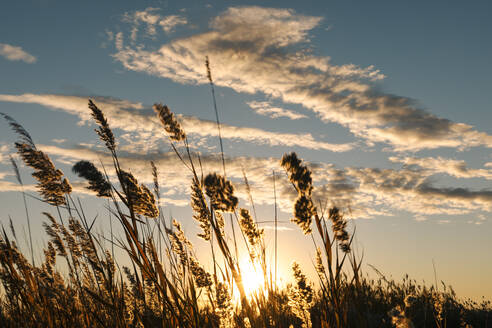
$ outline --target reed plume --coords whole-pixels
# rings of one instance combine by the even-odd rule
[[[292,265],[293,274],[295,282],[294,286],[291,287],[289,291],[289,300],[288,305],[292,308],[292,312],[300,319],[302,320],[302,328],[312,328],[311,316],[310,311],[314,303],[314,293],[311,286],[308,284],[306,276],[302,272],[298,263],[294,262]]]
[[[109,126],[108,122],[103,113],[93,102],[90,98],[89,101],[88,106],[91,111],[92,116],[99,126],[99,128],[94,130],[99,136],[101,140],[105,143],[108,149],[113,152],[115,151],[116,147],[115,139],[112,131]]]
[[[206,200],[201,186],[196,176],[194,176],[192,181],[191,188],[191,205],[193,212],[193,218],[198,221],[202,232],[198,234],[199,237],[207,241],[211,239],[211,233],[210,220],[211,214],[207,206]]]
[[[210,198],[212,206],[215,210],[226,212],[234,212],[237,206],[238,202],[238,198],[234,196],[234,188],[231,182],[227,180],[222,176],[216,173],[212,173],[205,176],[204,183],[207,196]]]
[[[160,104],[154,104],[153,108],[169,136],[172,140],[176,141],[180,141],[186,139],[186,135],[178,121],[176,119],[174,115],[170,110],[168,106]]]
[[[337,207],[334,207],[329,210],[329,218],[332,223],[332,229],[334,233],[335,239],[339,242],[341,250],[345,253],[349,253],[351,248],[350,247],[349,233],[346,230],[347,222],[344,218],[340,211]]]
[[[42,196],[47,203],[57,206],[66,204],[65,194],[72,192],[72,187],[67,179],[63,177],[63,172],[55,167],[48,155],[37,149],[29,133],[18,123],[12,118],[6,114],[0,113],[8,122],[11,127],[18,135],[20,140],[14,144],[16,149],[26,165],[34,169],[32,175],[38,182],[37,187]]]
[[[88,189],[96,192],[98,197],[111,197],[111,185],[104,176],[94,165],[94,164],[88,161],[83,160],[78,162],[72,167],[72,171],[77,174],[81,177],[85,178],[89,183]]]
[[[301,164],[301,160],[297,158],[297,154],[293,152],[289,154],[284,154],[281,160],[281,166],[283,166],[287,173],[291,182],[294,186],[298,194],[294,207],[294,218],[291,220],[298,225],[303,230],[304,234],[310,234],[312,231],[311,226],[312,218],[316,213],[316,208],[313,203],[311,194],[313,190],[311,173],[307,167]]]
[[[254,248],[260,245],[260,242],[264,232],[264,230],[258,228],[257,224],[255,224],[248,210],[241,208],[239,212],[240,216],[240,226],[244,234],[247,236],[249,244],[252,248],[252,251],[254,251]],[[251,255],[255,255],[254,253]]]
[[[120,169],[120,173],[122,178],[122,182],[126,191],[128,204],[131,204],[133,210],[136,214],[140,214],[151,218],[155,218],[159,216],[159,210],[155,203],[155,197],[145,185],[138,184],[137,180],[131,173],[121,170]]]
[[[190,256],[189,261],[190,271],[191,271],[195,281],[197,287],[202,288],[211,287],[213,282],[212,283],[212,278],[210,274],[202,267],[196,258]]]
[[[222,283],[223,282],[218,282],[216,286],[216,313],[219,318],[220,323],[219,324],[219,328],[231,328],[235,327],[233,319],[234,314],[232,302],[230,294],[226,284]]]

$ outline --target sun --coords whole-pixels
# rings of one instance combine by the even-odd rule
[[[249,258],[243,258],[240,262],[241,273],[244,287],[246,293],[248,298],[250,298],[261,290],[264,290],[264,286],[265,282],[264,278],[263,273],[260,266],[255,263],[254,265]]]

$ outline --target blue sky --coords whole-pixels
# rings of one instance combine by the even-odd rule
[[[207,170],[218,170],[217,141],[210,91],[206,81],[204,59],[208,54],[215,79],[229,172],[245,205],[242,169],[246,171],[263,219],[271,219],[273,196],[270,175],[273,169],[283,174],[277,162],[284,152],[295,151],[313,166],[317,197],[350,211],[357,229],[357,241],[366,261],[396,279],[407,273],[419,280],[433,281],[432,259],[436,264],[439,278],[454,286],[460,296],[492,298],[490,250],[492,157],[490,90],[492,86],[490,3],[481,0],[470,3],[444,1],[424,2],[367,1],[243,2],[130,1],[106,2],[23,1],[0,4],[0,111],[12,116],[27,128],[41,149],[49,154],[74,183],[86,203],[104,207],[85,191],[82,182],[70,174],[70,165],[80,159],[107,160],[93,132],[86,105],[90,96],[106,113],[119,138],[121,155],[140,181],[151,182],[148,159],[157,161],[167,193],[166,213],[178,217],[192,236],[197,230],[188,210],[188,187],[181,182],[187,177],[170,154],[168,142],[153,117],[151,106],[154,102],[165,102],[179,116],[197,151],[202,153]],[[0,201],[3,209],[0,218],[5,223],[9,215],[23,219],[21,197],[17,192],[8,159],[15,138],[5,122],[0,124]],[[288,222],[294,194],[282,175],[280,181],[283,228],[281,241],[297,240],[297,246],[283,245],[307,267],[311,267],[309,246],[295,225]],[[41,212],[45,207],[33,202],[32,210]],[[29,185],[29,168],[22,168]]]

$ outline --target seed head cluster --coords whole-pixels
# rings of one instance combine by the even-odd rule
[[[186,139],[186,134],[185,133],[176,119],[174,115],[170,110],[168,106],[160,104],[154,104],[153,108],[169,136],[172,140],[176,141],[180,141]]]
[[[121,170],[122,179],[122,183],[124,186],[124,190],[126,190],[128,203],[132,206],[134,212],[138,214],[146,216],[151,218],[155,218],[159,216],[159,211],[156,205],[154,196],[147,187],[143,185],[139,185],[137,180],[131,173]]]
[[[240,220],[239,222],[242,230],[247,237],[249,242],[250,246],[254,247],[258,245],[262,236],[263,236],[264,230],[258,228],[257,224],[255,224],[248,210],[241,208],[239,212],[240,216]]]
[[[293,274],[295,282],[294,286],[290,288],[288,296],[290,301],[288,303],[291,308],[293,313],[300,319],[302,320],[302,328],[311,328],[312,324],[310,314],[310,310],[314,304],[314,295],[312,287],[308,284],[306,276],[302,272],[298,263],[294,262],[292,266]]]
[[[206,200],[200,183],[195,176],[192,181],[191,188],[191,206],[193,210],[193,218],[198,221],[202,232],[198,234],[199,237],[207,241],[210,240],[211,235],[210,218],[210,212],[207,206]]]
[[[78,162],[72,167],[72,171],[77,174],[81,177],[85,178],[89,183],[88,189],[96,192],[98,197],[110,197],[111,185],[100,171],[91,162],[82,160]]]
[[[37,187],[45,201],[50,204],[57,206],[66,204],[65,195],[72,191],[72,187],[67,179],[63,178],[63,174],[61,170],[55,168],[54,164],[46,154],[37,149],[29,133],[21,125],[8,115],[0,113],[19,137],[19,141],[14,143],[16,148],[26,165],[34,169],[32,175],[38,182]],[[20,176],[16,168],[16,174],[20,182]]]
[[[206,176],[204,180],[204,183],[207,196],[210,197],[211,202],[212,206],[215,210],[226,212],[234,212],[237,206],[238,202],[238,198],[234,196],[234,188],[231,182],[227,180],[222,176],[215,173],[211,173]]]
[[[37,188],[38,188],[45,201],[53,205],[66,205],[65,194],[71,193],[72,189],[68,179],[64,178],[61,170],[55,168],[54,164],[46,154],[41,151],[34,148],[30,145],[25,143],[15,143],[18,152],[26,165],[34,169],[34,173],[31,174],[38,182]]]
[[[281,164],[288,174],[290,180],[298,192],[298,196],[294,206],[294,217],[292,221],[299,225],[305,234],[311,233],[312,216],[316,214],[316,208],[313,203],[311,194],[313,190],[311,173],[307,167],[301,164],[301,160],[297,158],[297,154],[293,152],[289,154],[286,154],[282,157]]]
[[[350,246],[349,235],[346,230],[347,222],[337,207],[332,207],[329,212],[329,217],[332,222],[332,229],[334,233],[335,239],[339,242],[341,250],[346,253],[350,252]]]
[[[194,257],[190,257],[189,262],[190,270],[195,280],[196,285],[200,288],[209,287],[212,285],[212,280],[211,275],[207,272],[205,270],[200,264]]]
[[[114,136],[104,115],[102,111],[94,104],[92,100],[89,100],[89,108],[92,112],[91,114],[92,116],[99,126],[99,128],[94,130],[99,136],[101,140],[105,143],[108,149],[114,152],[116,148],[115,140]]]
[[[233,318],[234,314],[232,302],[230,294],[226,284],[219,281],[216,286],[216,302],[217,302],[215,311],[220,320],[219,327],[222,328],[234,328],[234,323]]]

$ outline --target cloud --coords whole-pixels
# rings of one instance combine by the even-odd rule
[[[177,15],[171,15],[163,18],[159,23],[159,24],[166,33],[169,33],[173,31],[176,26],[181,25],[185,25],[187,24],[187,20],[185,17]]]
[[[373,67],[362,68],[352,64],[342,65],[332,65],[329,57],[315,56],[310,50],[310,37],[308,32],[319,25],[322,18],[298,14],[292,10],[255,7],[238,7],[229,9],[211,20],[209,31],[174,40],[161,46],[158,50],[149,50],[142,46],[136,47],[128,46],[118,49],[114,56],[125,68],[171,79],[181,83],[207,83],[204,66],[205,55],[209,56],[215,83],[220,86],[231,88],[239,92],[254,93],[259,92],[287,103],[300,104],[316,113],[324,121],[335,122],[347,127],[352,133],[371,142],[387,143],[397,151],[429,149],[442,147],[465,148],[480,146],[492,147],[492,136],[475,130],[472,126],[437,117],[419,106],[412,99],[383,92],[373,85],[372,81],[380,80],[385,76]]]
[[[405,168],[400,170],[367,168],[348,168],[343,171],[356,186],[357,193],[355,201],[362,196],[366,196],[366,201],[361,201],[364,203],[371,202],[375,205],[380,205],[392,209],[404,210],[419,216],[425,215],[446,214],[452,215],[470,213],[476,211],[485,211],[490,212],[492,208],[492,190],[473,190],[465,188],[436,187],[429,180],[430,173],[423,170],[412,170]]]
[[[270,102],[262,101],[264,102],[252,101],[247,103],[256,113],[273,118],[285,117],[294,120],[305,118],[307,118],[307,116],[303,114],[298,113],[294,111],[277,107],[273,107]]]
[[[465,161],[461,160],[455,160],[438,157],[434,158],[434,157],[419,158],[413,157],[390,157],[389,160],[393,162],[399,162],[409,166],[418,166],[433,173],[444,173],[457,178],[484,178],[488,180],[492,180],[492,170],[486,169],[472,169],[468,168]],[[486,163],[484,167],[488,167]]]
[[[446,216],[466,215],[474,222],[481,223],[485,213],[492,213],[492,190],[475,190],[464,187],[458,188],[435,186],[430,178],[435,172],[418,166],[403,165],[402,169],[385,169],[349,167],[341,169],[325,163],[307,163],[311,170],[315,186],[312,196],[319,211],[323,211],[332,206],[337,206],[343,209],[349,218],[373,218],[377,216],[394,216],[397,211],[404,211],[412,214],[419,221],[427,219],[434,215],[440,215],[439,219],[448,220]],[[242,206],[249,206],[249,195],[243,178],[246,173],[255,204],[273,206],[276,199],[279,209],[286,213],[291,213],[296,196],[296,192],[285,176],[277,158],[226,157],[227,176],[233,183]],[[145,154],[120,149],[118,153],[122,168],[131,171],[141,183],[152,184],[153,179],[149,162],[154,161],[158,169],[162,193],[162,206],[188,206],[191,176],[174,152],[153,152]],[[70,165],[79,160],[90,160],[98,166],[102,163],[110,176],[114,177],[111,156],[102,148],[80,145],[76,147],[61,147],[57,145],[41,145],[37,146],[54,160]],[[200,156],[203,173],[222,172],[222,165],[220,157],[216,155],[206,154]],[[77,193],[92,194],[85,188],[86,183],[75,177],[67,169],[67,173]],[[0,175],[0,191],[19,191],[19,186],[15,183],[4,180],[6,175]],[[273,171],[276,172],[277,199],[273,195]],[[26,190],[33,192],[36,188],[27,181]],[[197,161],[197,153],[191,154]],[[181,174],[175,174],[180,167]],[[270,218],[258,218],[261,221]]]
[[[0,163],[7,163],[8,161],[8,156],[10,152],[10,148],[8,145],[8,144],[2,142],[1,144],[0,142]]]
[[[276,226],[267,225],[265,226],[260,224],[260,228],[264,229],[265,230],[274,230],[276,229],[278,231],[289,231],[293,230],[292,228],[283,226],[279,226],[275,227]]]
[[[152,139],[157,140],[163,140],[163,129],[153,110],[138,103],[106,97],[93,97],[96,104],[103,110],[109,121],[111,127],[138,134],[143,141],[145,146],[152,143]],[[317,140],[309,133],[294,134],[268,131],[257,128],[235,126],[221,123],[221,130],[222,138],[272,146],[278,146],[301,147],[310,149],[327,150],[337,152],[349,151],[355,146],[351,143],[339,144],[333,144]],[[47,107],[59,109],[82,118],[82,123],[91,120],[90,113],[87,106],[87,98],[82,97],[44,94],[39,95],[33,94],[11,95],[0,94],[0,101],[40,104]],[[178,115],[181,122],[187,134],[203,137],[217,137],[217,131],[216,122],[202,119],[191,116]]]
[[[157,33],[157,27],[160,26],[165,33],[170,33],[174,30],[176,26],[181,25],[187,24],[187,20],[185,17],[178,15],[163,16],[159,14],[160,8],[149,7],[144,10],[140,11],[136,11],[131,13],[125,13],[123,16],[123,20],[130,23],[132,25],[131,32],[131,40],[135,42],[137,39],[140,24],[144,24],[146,28],[145,32],[147,36],[154,37]]]
[[[0,43],[0,56],[2,56],[7,59],[13,61],[23,61],[27,63],[35,63],[37,60],[37,58],[23,50],[21,47],[9,45],[9,44]]]
[[[329,164],[317,163],[308,163],[315,183],[313,197],[320,212],[332,206],[338,206],[348,213],[349,218],[372,218],[378,216],[394,216],[396,211],[405,211],[414,215],[418,221],[433,215],[464,215],[475,216],[492,211],[492,190],[474,190],[467,188],[436,187],[429,181],[429,173],[423,170],[359,168],[338,169]],[[246,174],[255,204],[272,206],[274,203],[272,171],[276,172],[277,203],[282,212],[291,213],[296,196],[296,192],[284,174],[277,158],[231,157],[226,159],[227,176],[232,180],[243,205],[249,205],[249,196],[243,178],[243,172]],[[173,152],[144,154],[127,152],[120,152],[120,161],[124,169],[130,169],[140,182],[152,184],[152,177],[149,161],[154,161],[158,169],[163,192],[173,198],[166,199],[166,204],[171,204],[175,198],[180,206],[184,206],[189,194],[190,173],[184,170],[182,174],[176,175],[176,169],[184,166]],[[39,145],[41,149],[55,158],[74,162],[81,159],[90,160],[96,163],[102,162],[111,175],[112,159],[106,152],[84,147],[70,148],[62,148],[57,146]],[[201,155],[201,162],[204,174],[223,171],[220,157],[212,155]]]

